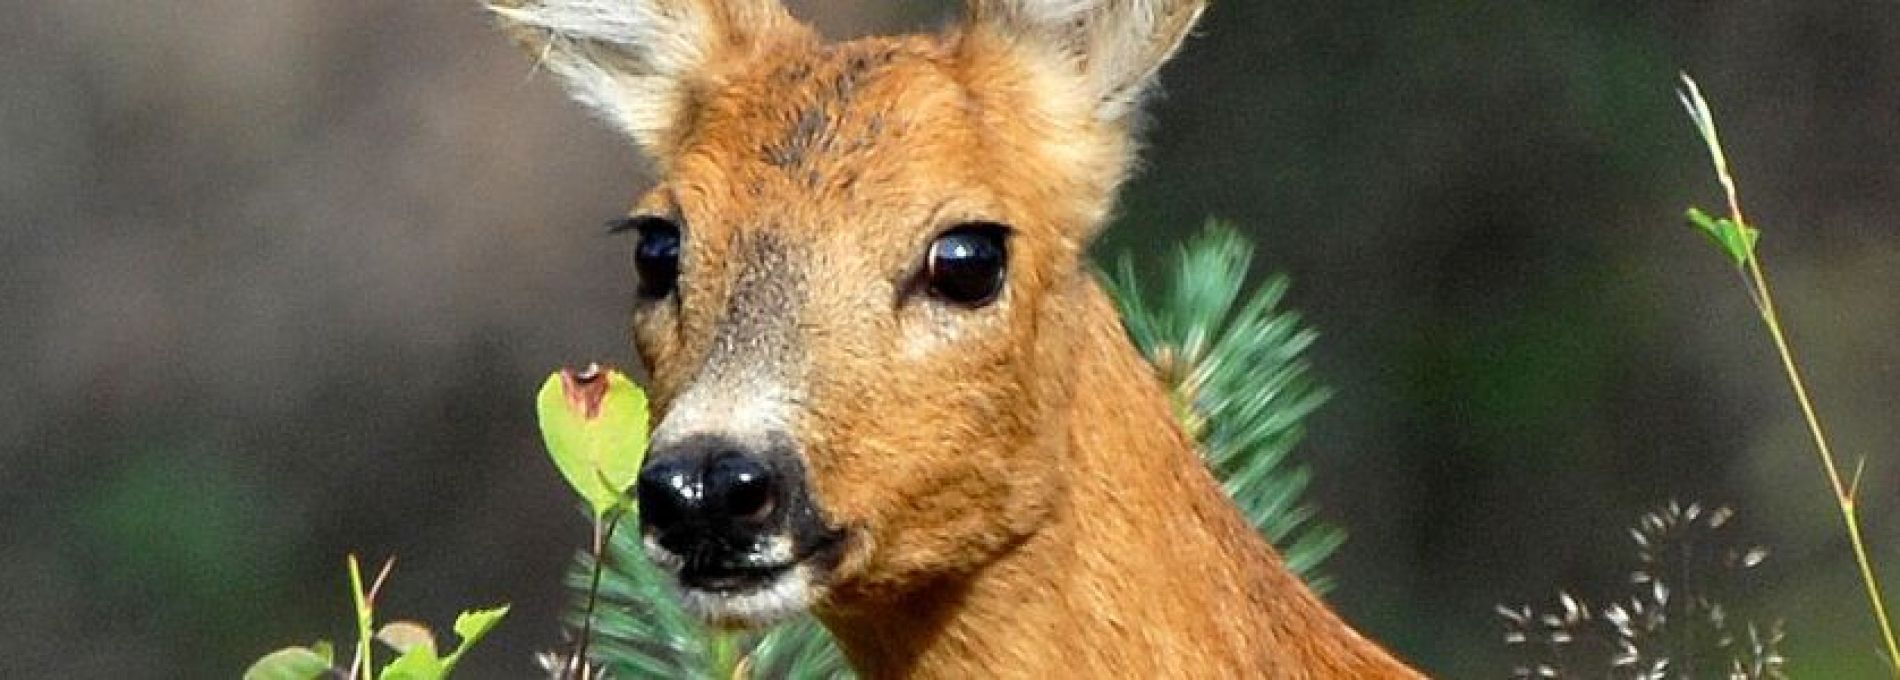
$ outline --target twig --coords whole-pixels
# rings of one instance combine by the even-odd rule
[[[355,610],[359,638],[355,655],[351,663],[347,680],[374,680],[370,627],[372,623],[374,602],[379,591],[392,569],[395,559],[391,557],[385,561],[370,589],[365,592],[358,559],[353,553],[347,556],[347,565],[350,578],[352,602]]]
[[[607,524],[604,535],[597,520],[594,525],[593,556],[593,571],[583,621],[583,627],[577,640],[575,652],[569,664],[570,677],[580,677],[585,680],[582,674],[587,667],[585,659],[591,636],[592,621],[597,602],[600,585],[605,567],[608,546],[621,518],[626,514],[624,510],[616,510]]]
[[[1857,512],[1858,470],[1852,487],[1845,485],[1785,333],[1756,249],[1751,246],[1744,249],[1745,277],[1752,298],[1773,340],[1787,379],[1793,391],[1831,486],[1850,539],[1864,587],[1884,639],[1890,671],[1900,679],[1900,650],[1862,534]],[[1737,228],[1747,228],[1734,182],[1715,127],[1713,116],[1695,81],[1685,73],[1680,76],[1684,87],[1678,94],[1693,119],[1707,146],[1728,202],[1729,216]]]

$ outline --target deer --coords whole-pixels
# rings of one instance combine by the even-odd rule
[[[645,552],[673,579],[684,606],[715,626],[758,627],[809,611],[835,635],[852,666],[866,678],[1101,677],[1417,678],[1421,675],[1349,626],[1289,570],[1223,494],[1175,417],[1159,377],[1133,345],[1086,255],[1135,165],[1143,99],[1203,13],[1206,0],[969,0],[959,21],[939,32],[828,41],[774,0],[488,0],[498,26],[591,113],[631,140],[658,176],[611,228],[634,235],[633,347],[646,370],[655,428],[635,489]]]

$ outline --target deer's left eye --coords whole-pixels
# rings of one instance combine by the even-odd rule
[[[994,223],[973,223],[956,227],[940,235],[930,246],[925,263],[925,281],[930,294],[942,300],[969,307],[982,307],[994,301],[1002,290],[1005,279],[1008,227]]]
[[[651,299],[665,298],[677,288],[680,273],[681,233],[678,224],[666,218],[647,216],[638,216],[621,221],[610,227],[610,232],[635,231],[639,239],[635,249],[635,268],[638,276],[640,296]]]

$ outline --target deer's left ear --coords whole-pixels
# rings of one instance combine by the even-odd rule
[[[1207,5],[1207,0],[969,0],[970,17],[966,30],[990,32],[1008,41],[1026,45],[1064,62],[1081,80],[1085,92],[1097,99],[1097,118],[1120,121],[1129,115],[1152,84],[1156,71],[1176,52]]]
[[[601,117],[635,139],[650,156],[665,166],[697,107],[694,94],[715,76],[719,62],[741,60],[746,53],[769,49],[783,41],[811,39],[810,31],[791,17],[777,0],[489,0],[488,6],[503,27],[542,66],[563,79],[571,94]]]

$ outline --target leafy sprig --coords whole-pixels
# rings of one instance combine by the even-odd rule
[[[376,680],[379,676],[373,661],[374,641],[383,643],[399,655],[380,670],[381,680],[446,680],[463,657],[506,616],[509,606],[461,612],[452,628],[459,639],[457,646],[446,656],[440,655],[434,635],[426,625],[411,621],[394,621],[377,628],[375,624],[375,604],[394,564],[394,559],[386,561],[371,585],[365,589],[359,562],[353,554],[347,561],[357,638],[355,654],[348,664],[341,668],[335,667],[335,648],[328,640],[320,640],[308,646],[294,646],[274,651],[257,660],[243,675],[244,680],[315,680],[338,677],[348,680]]]

